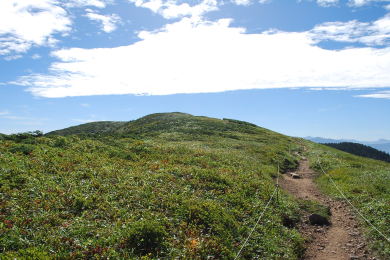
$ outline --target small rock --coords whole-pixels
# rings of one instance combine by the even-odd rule
[[[327,218],[324,217],[320,215],[316,214],[311,214],[309,217],[310,224],[315,225],[330,225],[330,224]]]
[[[350,260],[357,260],[361,258],[358,256],[351,255],[350,258]]]
[[[300,175],[297,174],[293,172],[289,174],[291,175],[290,176],[295,179],[297,179],[301,178]]]

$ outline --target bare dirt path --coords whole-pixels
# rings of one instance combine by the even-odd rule
[[[366,247],[366,243],[359,229],[358,224],[352,212],[344,202],[331,199],[320,192],[313,180],[316,174],[310,168],[307,160],[303,159],[297,172],[300,178],[292,178],[289,174],[285,174],[281,177],[280,184],[282,188],[290,193],[298,199],[313,200],[329,207],[332,214],[330,220],[331,226],[312,226],[308,220],[308,216],[304,216],[303,220],[299,225],[300,230],[307,240],[307,249],[303,259],[333,260],[368,259],[377,259],[369,254]]]

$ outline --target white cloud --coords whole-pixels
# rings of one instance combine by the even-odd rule
[[[373,22],[360,22],[355,20],[346,22],[329,22],[318,25],[314,28],[311,32],[313,38],[319,41],[324,40],[332,40],[342,42],[359,42],[368,45],[385,45],[389,42],[390,38],[390,14],[387,14],[386,16]]]
[[[339,3],[339,0],[317,0],[317,3],[321,6],[326,7],[333,6]]]
[[[23,0],[8,0],[6,1],[0,1],[0,55],[6,55],[12,53],[21,53],[25,52],[34,45],[41,46],[45,46],[52,45],[55,41],[52,36],[57,33],[64,33],[70,31],[71,20],[69,19],[65,10],[59,6],[58,6],[56,1],[44,0],[25,1]]]
[[[352,6],[359,7],[370,4],[374,2],[381,2],[385,3],[386,2],[390,2],[390,0],[350,0],[349,3]]]
[[[22,55],[10,55],[12,56],[8,56],[4,57],[4,60],[9,61],[16,60],[22,58]]]
[[[383,91],[381,92],[380,92],[369,94],[359,95],[355,97],[373,98],[390,99],[390,91]]]
[[[237,5],[247,6],[251,4],[252,4],[252,0],[232,0],[233,3]]]
[[[88,9],[87,8],[87,12],[85,16],[89,18],[91,20],[96,21],[101,23],[101,28],[104,32],[109,33],[117,29],[117,22],[118,24],[121,20],[119,16],[115,14],[107,15],[103,15],[99,14],[92,10]]]
[[[35,60],[43,58],[42,57],[42,56],[38,54],[34,54],[30,57]]]
[[[40,118],[21,116],[11,114],[8,110],[4,110],[6,111],[0,111],[0,119],[16,121],[18,125],[42,125],[42,124],[49,119],[46,118]]]
[[[78,7],[91,6],[99,8],[105,8],[107,4],[110,4],[114,1],[108,0],[69,0],[65,0],[65,6],[68,7]]]
[[[390,47],[380,49],[368,48],[353,48],[342,50],[327,50],[317,47],[309,32],[293,33],[279,31],[254,34],[246,34],[243,28],[230,27],[230,20],[220,20],[216,22],[208,22],[185,18],[180,21],[169,25],[157,32],[140,32],[141,40],[131,45],[113,48],[85,49],[76,48],[59,50],[52,54],[60,60],[50,66],[51,73],[26,76],[19,79],[16,84],[30,86],[29,91],[38,96],[54,98],[59,97],[116,94],[140,94],[161,95],[183,93],[200,93],[247,89],[257,89],[291,87],[334,88],[357,88],[390,87]]]
[[[182,3],[178,0],[127,0],[133,3],[138,7],[141,7],[149,9],[153,12],[162,15],[164,18],[169,19],[188,16],[197,17],[201,16],[206,13],[211,11],[218,10],[218,0],[200,0],[202,1],[196,0],[197,4],[193,5],[186,3]]]

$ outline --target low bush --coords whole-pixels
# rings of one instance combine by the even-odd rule
[[[165,250],[167,245],[166,241],[168,234],[165,227],[161,221],[156,220],[146,218],[148,219],[143,219],[130,224],[130,227],[126,228],[124,232],[124,237],[121,244],[121,248],[129,251],[134,254],[138,256],[148,256],[161,257],[166,254]]]

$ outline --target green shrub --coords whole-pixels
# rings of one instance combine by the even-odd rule
[[[21,259],[34,259],[45,260],[52,259],[49,253],[39,248],[33,247],[28,247],[30,248],[22,249],[16,252],[12,251],[2,254],[0,252],[0,259],[8,260]]]
[[[21,153],[25,155],[30,155],[34,150],[34,146],[32,145],[26,144],[22,144],[24,145],[17,145],[13,146],[10,150],[10,152],[15,153]]]
[[[299,165],[299,161],[297,159],[290,156],[286,156],[283,160],[281,165],[280,166],[280,171],[283,173],[290,172],[288,171],[293,171],[297,169]]]
[[[109,157],[112,158],[118,158],[131,161],[135,161],[139,160],[139,156],[136,154],[132,152],[127,152],[114,150],[109,152]]]
[[[309,200],[300,200],[299,203],[301,209],[311,214],[317,214],[324,217],[329,221],[331,213],[330,210],[330,208],[321,204],[320,204],[317,202]]]
[[[63,148],[67,145],[67,139],[61,136],[57,136],[59,137],[56,137],[54,143],[54,147]]]
[[[164,255],[166,247],[165,241],[168,235],[165,226],[159,221],[151,219],[143,219],[136,222],[132,223],[130,227],[125,232],[125,237],[122,243],[122,247],[138,256],[142,256],[150,254],[154,256],[160,256]]]
[[[205,201],[193,200],[189,200],[184,202],[184,214],[185,220],[188,224],[197,226],[203,229],[204,232],[228,236],[237,232],[237,227],[235,224],[234,218],[218,203],[210,200]]]

